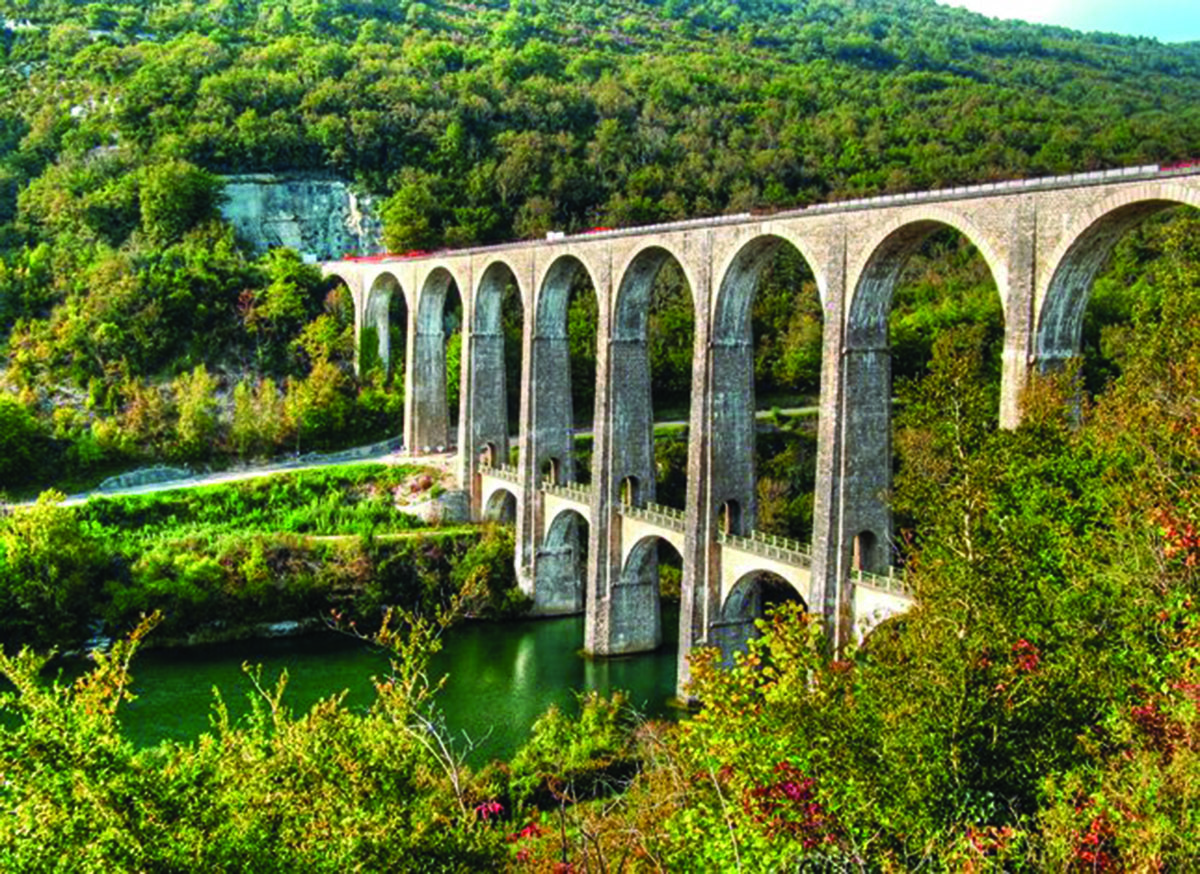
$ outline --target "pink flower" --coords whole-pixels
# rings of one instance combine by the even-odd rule
[[[476,814],[485,821],[489,821],[494,816],[500,815],[503,811],[503,806],[497,801],[492,800],[481,803],[475,807]]]

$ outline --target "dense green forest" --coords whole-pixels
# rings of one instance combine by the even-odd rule
[[[427,248],[763,207],[786,207],[839,197],[1183,158],[1200,151],[1200,48],[988,20],[925,0],[882,2],[692,2],[585,4],[515,1],[506,5],[297,1],[100,4],[5,2],[0,97],[0,316],[8,397],[0,406],[0,487],[122,467],[150,459],[197,461],[317,448],[400,431],[399,379],[377,371],[354,377],[349,302],[287,253],[250,254],[218,219],[219,173],[288,170],[337,174],[379,195],[391,249]],[[758,313],[760,389],[769,396],[813,393],[815,318],[790,318],[802,271],[791,265],[765,286]],[[687,366],[676,345],[657,343],[655,386],[676,407],[687,400]],[[660,338],[680,320],[663,311]]]

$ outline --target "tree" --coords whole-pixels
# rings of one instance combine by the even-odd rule
[[[61,504],[66,496],[49,490],[41,494],[35,505],[16,509],[0,530],[0,547],[4,551],[0,568],[0,595],[11,636],[7,643],[30,643],[44,645],[65,641],[77,645],[87,639],[92,612],[107,565],[106,553],[100,542],[81,526],[73,511]]]
[[[34,477],[43,464],[50,449],[47,436],[31,412],[13,397],[0,397],[0,487],[9,487],[27,482]]]
[[[395,193],[383,203],[381,213],[384,225],[384,241],[389,251],[397,252],[435,248],[440,243],[441,235],[440,231],[441,217],[448,206],[436,193],[436,178],[430,174],[412,170],[406,170]]]
[[[175,453],[184,460],[195,460],[211,455],[214,451],[218,428],[218,405],[216,396],[217,380],[209,374],[204,365],[198,365],[191,373],[182,375],[175,380],[173,385],[178,417],[176,426]]]
[[[220,195],[221,182],[216,177],[184,160],[174,159],[160,164],[148,166],[142,171],[138,193],[143,231],[157,244],[164,245],[178,240],[190,229],[203,222],[216,218]]]

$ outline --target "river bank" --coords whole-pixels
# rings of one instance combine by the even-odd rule
[[[447,737],[474,768],[496,759],[506,760],[528,739],[532,723],[553,704],[568,713],[577,711],[577,695],[624,690],[632,707],[647,718],[673,718],[677,614],[671,606],[664,607],[665,644],[656,652],[609,660],[590,659],[582,654],[583,617],[460,622],[443,633],[441,650],[430,660],[430,680],[446,679],[436,701]],[[217,692],[234,722],[248,718],[256,689],[242,666],[261,665],[264,682],[272,686],[284,670],[288,677],[283,703],[293,714],[304,714],[320,701],[345,692],[345,707],[361,714],[377,699],[372,677],[382,679],[389,673],[389,652],[353,636],[325,629],[303,635],[140,651],[132,665],[132,700],[118,710],[123,734],[138,747],[150,747],[162,742],[190,743],[211,729]],[[81,660],[60,665],[66,678],[80,675],[91,665]]]
[[[25,644],[62,651],[80,648],[98,636],[118,637],[137,624],[140,616],[158,612],[162,618],[150,645],[246,635],[263,624],[304,621],[338,612],[368,630],[389,606],[431,610],[448,603],[466,583],[467,567],[475,570],[467,612],[488,616],[521,613],[525,606],[515,584],[510,533],[495,527],[430,524],[413,514],[437,496],[438,479],[423,467],[378,465],[337,468],[150,495],[100,499],[70,508],[48,494],[34,506],[14,509],[0,520],[0,569],[8,583],[0,593],[0,642],[10,649]]]

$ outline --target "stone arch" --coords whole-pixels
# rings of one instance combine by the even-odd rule
[[[713,334],[731,337],[743,336],[749,328],[750,313],[758,280],[765,268],[782,245],[788,245],[800,255],[812,271],[822,303],[827,300],[827,276],[811,242],[793,234],[785,227],[779,226],[740,241],[737,247],[722,263],[717,274],[721,279],[717,294],[712,300]]]
[[[397,277],[388,270],[375,275],[366,293],[360,327],[360,344],[357,352],[361,372],[369,369],[372,356],[370,348],[374,339],[374,355],[387,372],[391,372],[393,359],[391,315],[394,301],[399,300],[407,321],[411,312],[408,295]],[[408,337],[409,325],[402,325],[403,337]],[[394,350],[402,357],[407,350]]]
[[[527,304],[530,292],[528,284],[519,280],[523,273],[517,262],[503,254],[486,253],[485,260],[477,262],[483,266],[482,272],[475,272],[480,278],[476,285],[476,291],[489,280],[489,276],[493,277],[507,273],[512,277],[517,289],[523,307]]]
[[[730,535],[738,535],[743,533],[743,529],[741,505],[734,499],[729,499],[722,502],[717,510],[717,518],[718,530],[722,533]]]
[[[893,542],[891,514],[888,499],[892,483],[892,366],[889,325],[894,293],[906,263],[928,237],[945,227],[957,232],[976,247],[992,275],[1003,310],[1003,289],[1007,287],[1007,272],[988,236],[971,222],[955,212],[934,207],[904,210],[899,218],[882,228],[869,243],[866,260],[850,287],[842,354],[842,379],[846,389],[841,401],[843,462],[844,471],[841,550],[843,561],[861,560],[860,570],[883,574],[891,562]]]
[[[544,274],[536,294],[532,326],[525,326],[532,334],[528,401],[533,405],[532,427],[529,439],[532,469],[538,472],[548,458],[560,459],[559,482],[574,482],[577,478],[574,460],[574,411],[571,391],[572,383],[567,317],[572,287],[578,278],[586,279],[599,306],[599,292],[594,273],[583,261],[573,255],[563,255],[554,260]]]
[[[483,271],[472,297],[468,384],[466,401],[468,412],[467,450],[473,457],[484,444],[492,445],[500,464],[507,463],[510,430],[509,423],[506,351],[502,314],[505,290],[512,284],[521,295],[519,279],[507,261],[497,260],[491,262]]]
[[[508,458],[506,453],[502,454],[500,446],[492,442],[484,442],[480,445],[477,445],[477,458],[480,463],[490,467],[500,467],[508,464]]]
[[[440,266],[432,269],[426,276],[420,290],[417,309],[417,333],[432,332],[441,332],[443,325],[442,321],[445,302],[452,288],[462,294],[453,273],[445,267]]]
[[[767,606],[773,601],[797,601],[804,605],[803,594],[788,580],[779,574],[766,570],[753,570],[742,575],[730,589],[721,606],[721,614],[723,619],[733,619],[749,615],[755,605]],[[776,598],[762,596],[774,594]],[[754,615],[761,616],[761,609]]]
[[[850,303],[846,310],[846,341],[848,346],[886,346],[888,317],[891,311],[894,290],[906,263],[928,237],[940,229],[949,228],[964,237],[976,248],[987,265],[997,289],[1002,310],[1007,306],[1003,291],[1009,285],[1006,261],[999,256],[991,238],[969,219],[953,211],[931,207],[923,207],[917,210],[906,211],[901,218],[889,223],[862,248],[869,255],[854,279]]]
[[[635,504],[641,506],[656,499],[653,375],[650,357],[650,316],[655,283],[665,266],[673,262],[686,283],[693,324],[696,318],[696,290],[687,266],[670,250],[657,244],[640,248],[626,262],[615,291],[610,343],[608,388],[610,392],[609,422],[608,475],[610,487],[618,497],[624,483],[631,480],[638,484]]]
[[[1148,183],[1113,195],[1091,209],[1071,228],[1050,258],[1048,279],[1038,295],[1039,309],[1035,342],[1035,357],[1040,367],[1045,368],[1078,354],[1085,311],[1094,280],[1119,239],[1134,226],[1153,214],[1182,205],[1200,209],[1200,190],[1176,184],[1160,184]]]
[[[562,509],[551,521],[545,538],[537,551],[534,592],[536,612],[550,614],[576,613],[583,610],[585,602],[587,563],[588,521],[574,509]]]
[[[322,265],[321,273],[323,277],[329,285],[340,283],[348,288],[355,297],[357,297],[357,290],[361,288],[361,277],[353,277],[358,281],[353,281],[349,278],[355,275],[348,272],[344,272],[326,265]]]
[[[560,255],[551,264],[544,273],[536,294],[535,337],[553,339],[566,338],[567,312],[572,284],[579,275],[586,277],[599,303],[599,288],[596,279],[598,273],[576,255]]]
[[[501,329],[501,310],[504,291],[510,282],[517,290],[518,295],[524,302],[524,293],[516,272],[507,261],[498,259],[490,262],[481,274],[473,296],[473,316],[472,329],[478,333],[495,333]]]
[[[497,522],[504,524],[514,524],[519,504],[517,496],[512,490],[502,487],[494,490],[488,497],[483,514],[485,520]]]
[[[805,262],[817,280],[819,294],[823,282],[809,245],[781,233],[765,233],[746,239],[728,261],[721,275],[713,310],[710,347],[711,411],[710,415],[711,473],[709,500],[711,512],[721,514],[724,508],[737,508],[729,517],[736,523],[726,533],[743,534],[753,528],[757,517],[755,455],[755,360],[751,313],[762,275],[782,246],[790,246]]]
[[[451,419],[447,396],[445,332],[445,305],[452,292],[462,298],[462,293],[453,275],[447,268],[439,266],[428,272],[417,298],[412,360],[409,369],[410,400],[413,425],[413,450],[419,452],[444,449],[452,445]]]
[[[879,611],[857,619],[854,630],[857,644],[860,650],[875,650],[885,646],[890,642],[889,638],[902,633],[908,619],[904,612],[886,613]]]
[[[657,242],[636,250],[626,260],[616,275],[620,276],[614,301],[612,336],[614,340],[637,340],[646,336],[651,292],[654,280],[668,260],[673,261],[682,273],[689,290],[693,307],[697,306],[698,297],[693,273],[686,261],[670,248]]]
[[[729,664],[733,662],[735,652],[746,652],[750,640],[760,637],[762,633],[757,626],[757,620],[763,618],[768,607],[783,602],[799,602],[806,612],[808,608],[803,596],[790,581],[770,571],[756,570],[742,575],[730,589],[721,605],[719,620],[713,624],[710,635],[714,643],[721,651],[724,663]]]
[[[866,570],[879,564],[876,558],[876,550],[880,544],[874,531],[864,530],[857,533],[854,538],[852,568],[856,570]]]
[[[538,471],[539,481],[546,484],[553,485],[560,485],[565,483],[565,472],[563,459],[557,456],[548,455],[543,459]]]

